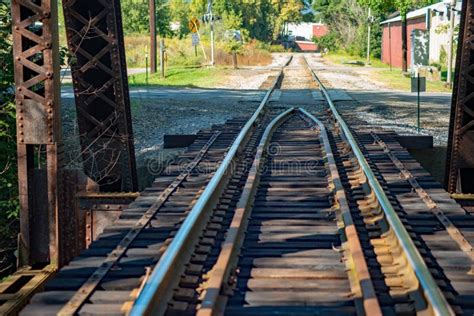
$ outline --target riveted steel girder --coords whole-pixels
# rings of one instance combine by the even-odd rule
[[[460,27],[454,84],[452,104],[446,170],[446,184],[447,190],[451,193],[474,193],[474,81],[474,0],[465,0],[463,3]]]
[[[59,224],[61,215],[59,211],[59,195],[58,188],[62,164],[59,89],[59,61],[57,27],[57,0],[12,0],[13,42],[17,116],[17,132],[20,214],[19,265],[31,265],[37,263],[45,263],[60,264],[61,259],[60,240],[61,228]]]
[[[120,4],[120,0],[99,0],[95,1],[79,0],[63,0],[63,5],[69,50],[71,55],[71,66],[76,104],[78,124],[82,150],[82,157],[85,174],[98,183],[103,191],[137,191],[137,177],[126,67]]]

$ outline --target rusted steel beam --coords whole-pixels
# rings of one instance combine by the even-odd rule
[[[123,191],[137,191],[138,186],[133,137],[123,35],[120,4],[120,0],[100,0],[96,1],[76,0],[64,0],[63,5],[69,50],[71,54],[71,66],[82,152],[82,156],[85,174],[98,183],[104,192]]]
[[[56,266],[49,265],[41,269],[33,268],[28,266],[19,269],[12,275],[1,283],[0,284],[0,315],[18,315],[19,313],[24,307],[32,296],[43,289],[43,285],[56,273]]]
[[[451,193],[474,193],[474,156],[474,48],[472,45],[472,39],[474,35],[474,0],[467,0],[463,2],[460,26],[457,55],[450,123],[446,169],[446,189]]]
[[[62,260],[59,241],[61,232],[58,223],[60,198],[58,191],[60,172],[62,166],[60,105],[59,98],[59,56],[57,26],[57,0],[12,0],[13,42],[17,116],[18,171],[19,175],[20,223],[19,250],[19,265],[31,265],[37,263],[49,263],[60,266]]]

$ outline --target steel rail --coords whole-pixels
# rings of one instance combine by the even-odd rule
[[[384,152],[392,161],[415,191],[444,227],[450,236],[459,246],[461,250],[467,254],[472,262],[474,262],[474,254],[473,247],[458,228],[447,216],[440,205],[431,198],[430,194],[423,189],[414,176],[396,156],[384,141],[375,133],[371,132],[371,135],[375,142],[381,147]]]
[[[221,290],[224,285],[230,276],[231,272],[232,264],[237,257],[243,241],[243,234],[245,233],[248,222],[248,217],[251,212],[252,205],[259,182],[262,169],[260,168],[265,160],[264,155],[270,142],[271,137],[276,129],[294,112],[294,108],[291,108],[274,118],[267,127],[261,139],[241,196],[239,200],[233,217],[220,253],[207,281],[207,288],[199,310],[196,316],[222,315],[227,301],[227,296],[221,297]]]
[[[199,233],[206,221],[206,217],[210,215],[208,211],[213,208],[231,175],[231,169],[235,158],[240,149],[245,145],[246,141],[251,135],[252,129],[262,115],[273,91],[282,77],[283,70],[280,70],[279,74],[275,79],[265,95],[259,106],[252,116],[247,122],[233,143],[219,167],[199,198],[189,213],[167,249],[154,268],[152,273],[134,303],[129,315],[163,315],[167,307],[167,303],[172,297],[173,287],[177,282],[184,269],[184,265],[191,254],[191,249],[197,238]],[[285,66],[291,61],[291,56],[288,61]]]
[[[455,314],[430,272],[426,264],[393,207],[369,165],[364,155],[358,145],[350,129],[340,115],[332,101],[325,87],[312,69],[311,70],[313,77],[318,83],[335,119],[343,133],[367,178],[369,184],[381,206],[389,223],[406,255],[407,259],[413,270],[421,286],[426,299],[434,314],[442,316]]]
[[[227,297],[221,295],[222,290],[230,276],[233,264],[237,257],[243,241],[243,234],[245,233],[255,194],[259,184],[261,167],[264,162],[264,154],[274,132],[295,109],[291,108],[278,116],[269,124],[261,140],[245,186],[238,204],[221,251],[207,282],[207,288],[199,310],[196,316],[224,315]],[[349,242],[350,252],[355,264],[355,268],[364,300],[363,299],[364,310],[360,314],[367,315],[383,315],[373,286],[367,264],[364,257],[361,244],[354,227],[347,200],[339,175],[326,130],[322,123],[303,109],[297,109],[308,117],[310,121],[318,126],[324,146],[324,151],[328,162],[332,180],[335,187],[335,197],[343,211],[342,215],[345,226],[345,232]]]
[[[190,175],[192,171],[196,168],[212,145],[222,133],[220,132],[215,132],[201,149],[194,159],[186,166],[186,170],[177,177],[160,195],[135,224],[121,240],[118,244],[107,256],[100,265],[90,276],[74,294],[58,313],[61,316],[67,316],[76,315],[80,309],[95,291],[101,282],[113,267],[117,265],[134,241],[150,223],[154,217],[163,206],[167,202],[169,198]]]
[[[339,173],[329,140],[328,134],[326,128],[322,122],[305,110],[300,108],[300,112],[307,116],[312,122],[318,126],[320,133],[320,137],[323,143],[330,174],[334,187],[334,196],[338,204],[341,214],[344,230],[349,248],[349,253],[353,261],[353,268],[355,271],[358,283],[361,292],[363,304],[365,315],[383,315],[382,310],[376,294],[365,256],[363,250],[350,210],[349,204],[347,198]]]

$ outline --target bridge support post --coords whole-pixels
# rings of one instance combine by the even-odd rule
[[[474,38],[474,0],[465,0],[463,4],[460,27],[454,84],[447,155],[446,172],[446,189],[451,193],[464,193],[462,194],[474,193],[474,86],[474,47],[471,45]]]
[[[95,1],[79,0],[63,0],[63,5],[68,43],[68,47],[72,57],[70,62],[72,73],[77,113],[77,118],[80,136],[82,160],[85,174],[100,185],[100,189],[105,192],[136,191],[138,186],[131,117],[130,105],[120,4],[120,0],[99,0]]]
[[[61,264],[62,252],[60,245],[61,226],[59,224],[61,215],[59,187],[62,173],[62,141],[59,92],[59,56],[57,26],[57,0],[12,0],[13,43],[15,80],[15,98],[17,113],[17,138],[20,214],[19,265],[33,265],[39,263],[49,263],[57,266]]]

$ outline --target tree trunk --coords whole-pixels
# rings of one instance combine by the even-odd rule
[[[235,51],[233,53],[232,51],[232,55],[233,67],[234,69],[238,69],[237,54]]]
[[[407,72],[407,65],[408,67],[407,58],[407,23],[406,16],[403,16],[402,19],[402,70],[403,72]]]

